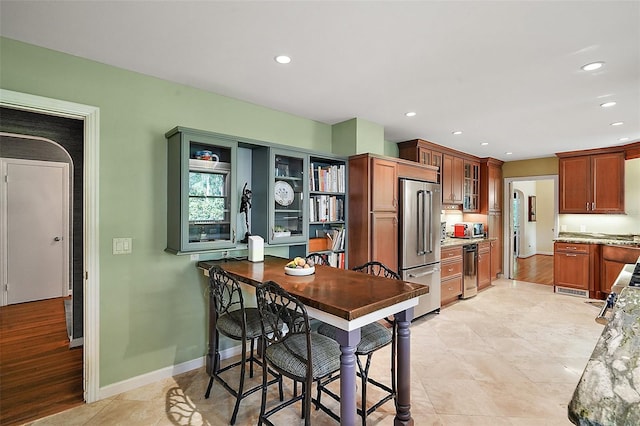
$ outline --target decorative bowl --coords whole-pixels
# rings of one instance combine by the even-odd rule
[[[305,268],[291,268],[284,266],[285,274],[295,276],[302,276],[311,275],[315,273],[315,267]]]

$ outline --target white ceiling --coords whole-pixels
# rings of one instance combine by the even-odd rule
[[[332,125],[356,117],[385,126],[385,139],[392,142],[420,138],[482,157],[490,156],[507,161],[550,156],[556,152],[618,145],[640,140],[640,1],[291,1],[74,1],[0,1],[0,35],[239,99]],[[581,71],[580,66],[595,61],[606,61],[604,68],[593,72]],[[285,66],[275,63],[274,56],[281,54],[292,56],[292,62]],[[616,100],[614,108],[600,108],[601,102]],[[414,110],[418,115],[409,119],[403,113]],[[452,136],[454,130],[463,130],[463,135]],[[623,120],[621,127],[609,125]]]

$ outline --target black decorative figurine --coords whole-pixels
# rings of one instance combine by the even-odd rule
[[[248,218],[249,210],[251,207],[251,201],[252,191],[247,188],[247,183],[246,181],[243,187],[240,208],[240,213],[244,213],[245,217],[246,232],[244,238],[239,242],[244,243],[248,243],[248,237],[251,235],[249,231],[249,225]]]

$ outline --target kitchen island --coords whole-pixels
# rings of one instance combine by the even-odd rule
[[[568,417],[575,425],[640,425],[640,287],[624,287],[618,296],[611,319],[606,325],[587,364],[568,407]]]

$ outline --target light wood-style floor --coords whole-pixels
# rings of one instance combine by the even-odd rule
[[[549,285],[553,285],[554,281],[553,274],[553,255],[535,255],[527,258],[517,258],[514,267],[514,279],[526,282]]]
[[[67,333],[63,297],[40,301],[30,302],[0,307],[0,424],[4,426],[21,424],[83,404],[83,348],[69,349],[69,341]]]

